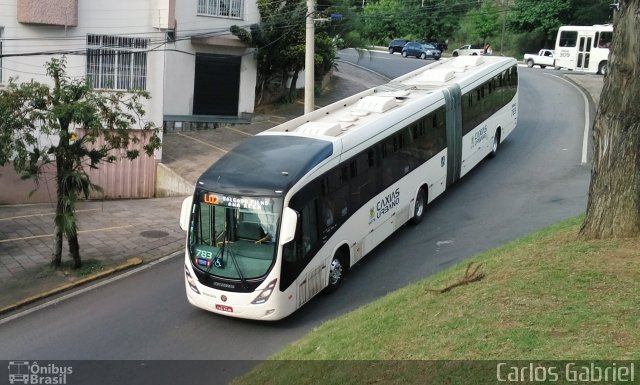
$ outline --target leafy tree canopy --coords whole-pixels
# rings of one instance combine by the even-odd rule
[[[572,0],[572,11],[569,17],[569,20],[564,20],[565,24],[580,25],[611,24],[612,11],[610,5],[615,1],[611,0]]]
[[[403,37],[409,33],[409,29],[406,28],[407,22],[406,17],[408,14],[406,6],[399,0],[380,0],[377,2],[367,4],[364,9],[364,30],[367,37],[373,41],[386,41],[398,37]]]
[[[252,25],[248,30],[235,25],[229,30],[242,41],[256,48],[256,56],[258,64],[258,102],[266,91],[274,85],[284,90],[290,77],[292,78],[288,98],[292,99],[295,95],[295,86],[299,71],[303,70],[305,65],[305,31],[307,8],[304,2],[289,0],[278,1],[266,0],[258,0],[257,4],[261,18],[261,23]],[[316,26],[315,39],[315,70],[316,78],[321,78],[333,65],[335,57],[335,48],[333,40],[329,35],[326,28]],[[321,14],[317,12],[316,18]]]
[[[509,20],[510,24],[515,30],[523,32],[537,32],[542,34],[549,39],[553,39],[559,27],[569,19],[572,4],[571,0],[515,0],[514,6],[510,9]]]
[[[473,9],[467,14],[472,24],[475,33],[484,43],[489,38],[498,34],[501,29],[501,19],[500,10],[492,1],[485,1],[480,8]]]
[[[100,188],[92,183],[86,169],[97,168],[101,162],[112,162],[121,157],[133,159],[139,156],[139,151],[130,149],[130,144],[140,141],[137,136],[132,136],[129,129],[136,125],[148,130],[148,141],[143,147],[146,153],[150,155],[161,146],[157,128],[152,123],[143,121],[145,112],[142,103],[143,99],[149,98],[149,94],[143,91],[119,92],[100,92],[93,89],[88,81],[71,78],[66,74],[66,59],[53,59],[47,63],[47,73],[53,80],[53,87],[34,81],[19,83],[14,79],[10,79],[6,88],[0,91],[0,166],[12,162],[15,169],[24,178],[33,178],[37,181],[44,167],[54,163],[56,168],[57,202],[55,222],[53,266],[59,267],[61,263],[61,245],[63,235],[68,239],[71,253],[77,268],[81,265],[74,212],[76,200],[82,195],[88,198],[89,192]]]

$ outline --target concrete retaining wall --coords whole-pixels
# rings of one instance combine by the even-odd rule
[[[156,170],[156,178],[155,197],[162,197],[185,196],[192,195],[194,191],[194,186],[163,164],[158,162]]]

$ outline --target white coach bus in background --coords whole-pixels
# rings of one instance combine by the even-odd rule
[[[608,58],[613,36],[613,25],[595,25],[593,26],[560,26],[557,36],[555,50],[555,67],[590,73],[606,74],[608,69]]]
[[[183,202],[180,224],[187,232],[184,272],[187,298],[191,304],[206,310],[229,316],[262,320],[278,320],[292,313],[321,291],[332,292],[338,288],[346,271],[406,222],[416,224],[424,218],[425,206],[486,157],[495,155],[501,143],[516,127],[518,107],[518,75],[516,59],[493,56],[461,56],[428,65],[383,85],[360,93],[270,129],[247,139],[213,164],[198,180],[194,194]]]

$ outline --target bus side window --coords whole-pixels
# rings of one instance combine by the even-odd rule
[[[598,42],[598,48],[610,48],[613,33],[611,32],[599,32],[599,37],[595,37]],[[595,35],[598,36],[598,33]]]
[[[563,47],[576,47],[577,41],[577,31],[562,31],[560,34],[560,45]]]
[[[355,171],[351,176],[349,183],[350,199],[349,206],[352,212],[356,211],[376,194],[376,177],[377,179],[376,169],[375,152],[373,148],[369,148],[355,157],[351,164]]]
[[[327,197],[328,198],[323,199],[322,204],[321,229],[323,227],[324,231],[330,228],[334,225],[336,216],[335,209],[335,204],[332,199]]]
[[[318,215],[317,210],[317,199],[313,199],[302,211],[301,216],[301,239],[302,255],[304,260],[308,260],[309,251],[314,249],[317,247],[319,238],[318,234],[319,234],[317,222]]]
[[[299,211],[299,219],[294,240],[286,245],[283,250],[283,257],[286,262],[292,263],[299,267],[300,271],[305,267],[313,253],[309,252],[317,249],[319,237],[318,231],[317,198],[315,198]]]

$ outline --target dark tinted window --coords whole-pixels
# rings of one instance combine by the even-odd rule
[[[463,135],[468,133],[512,100],[517,90],[518,79],[516,66],[511,68],[471,90],[462,96],[462,128]]]
[[[577,35],[578,35],[577,31],[563,31],[560,33],[559,46],[562,47],[576,47],[577,41]]]
[[[597,47],[600,48],[610,48],[610,47],[612,40],[613,33],[611,32],[597,32],[596,34],[596,38],[594,42],[595,44],[597,41]]]

